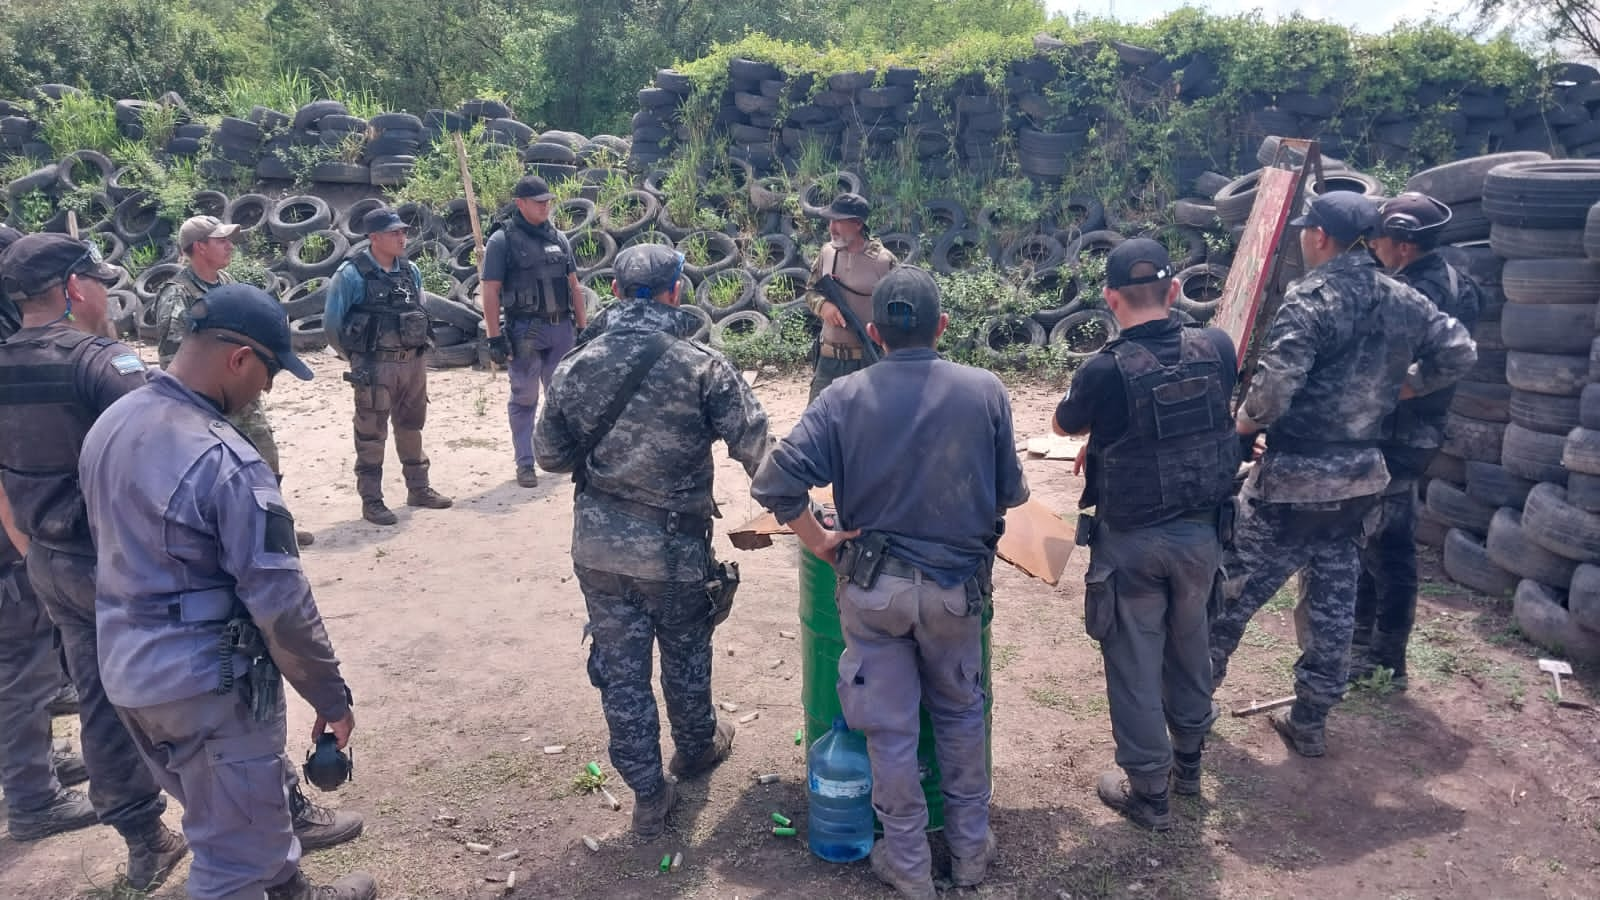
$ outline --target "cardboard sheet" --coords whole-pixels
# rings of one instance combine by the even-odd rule
[[[999,541],[998,556],[1024,573],[1053,585],[1057,585],[1075,546],[1075,527],[1042,503],[1031,499],[1020,507],[1010,510],[1006,517],[1006,532]],[[729,536],[734,546],[742,550],[761,549],[772,545],[771,534],[793,534],[790,529],[778,523],[771,513],[763,513],[744,525],[732,531]],[[813,497],[822,502],[830,502],[831,494],[813,492]]]

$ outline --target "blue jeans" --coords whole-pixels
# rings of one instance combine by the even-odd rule
[[[541,387],[548,389],[558,362],[574,346],[575,334],[573,321],[569,318],[553,324],[543,319],[517,319],[508,323],[506,333],[514,354],[508,368],[511,392],[507,407],[516,464],[519,468],[534,465],[533,433]]]

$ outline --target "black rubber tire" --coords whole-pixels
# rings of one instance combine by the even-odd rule
[[[1529,480],[1565,485],[1567,470],[1560,464],[1565,436],[1543,434],[1512,424],[1507,424],[1499,462],[1510,473]]]
[[[1571,472],[1600,476],[1600,431],[1574,426],[1566,436],[1561,459],[1562,465]]]
[[[319,350],[329,345],[324,326],[324,321],[322,313],[318,313],[290,321],[291,345],[298,354]]]
[[[78,188],[80,180],[85,186],[97,180],[104,186],[116,169],[114,163],[102,153],[89,149],[81,149],[65,155],[56,165],[56,183],[63,193],[69,193]],[[79,179],[72,177],[79,167],[85,167],[94,171],[96,177],[92,179]]]
[[[287,318],[293,320],[320,314],[324,311],[328,292],[327,279],[316,278],[299,283],[284,293],[280,299]]]
[[[1592,206],[1587,214],[1583,240],[1585,256],[1591,259],[1600,259],[1600,201]]]
[[[160,216],[160,206],[153,196],[137,194],[118,204],[111,220],[111,229],[129,247],[145,244],[161,244],[171,229],[171,223]]]
[[[448,323],[468,333],[476,334],[483,317],[480,312],[465,303],[457,301],[432,293],[424,293],[422,306],[432,319]]]
[[[610,266],[613,262],[618,251],[617,240],[607,232],[597,229],[590,229],[571,236],[571,242],[575,263],[580,277],[589,271]],[[583,253],[581,249],[591,239],[595,244],[595,252]]]
[[[1501,318],[1487,321],[1479,321],[1472,331],[1473,338],[1479,350],[1503,350],[1507,349],[1504,343]]]
[[[598,225],[598,213],[592,201],[579,197],[575,197],[552,204],[551,215],[553,221],[559,216],[573,216],[573,223],[559,230],[570,239],[577,234]]]
[[[1571,661],[1600,662],[1600,632],[1594,632],[1577,624],[1572,620],[1569,610],[1562,604],[1566,597],[1566,589],[1551,587],[1526,578],[1518,586],[1514,595],[1513,618],[1520,632],[1531,641]]]
[[[787,267],[773,272],[760,279],[756,287],[756,307],[770,314],[771,310],[802,299],[805,291],[805,286],[810,276],[809,269],[802,267]]]
[[[1503,385],[1507,384],[1506,373],[1506,360],[1508,351],[1480,350],[1474,366],[1463,378],[1463,382]]]
[[[182,266],[176,263],[159,263],[143,269],[133,282],[132,290],[143,303],[150,303],[156,299],[162,287],[181,270]]]
[[[1418,543],[1431,547],[1442,548],[1445,539],[1449,529],[1445,524],[1441,522],[1429,511],[1425,505],[1420,505],[1417,511],[1417,521],[1415,536]]]
[[[1586,385],[1580,395],[1579,404],[1579,423],[1582,427],[1600,429],[1600,384]]]
[[[1425,478],[1429,480],[1441,480],[1457,486],[1465,485],[1467,479],[1466,472],[1467,461],[1450,454],[1441,452],[1433,455],[1423,473]]]
[[[992,239],[986,241],[975,228],[969,228],[947,231],[936,241],[929,257],[929,262],[935,272],[946,276],[978,266],[985,260],[992,264],[996,256],[997,248]]]
[[[1218,217],[1226,227],[1242,226],[1247,222],[1257,194],[1261,169],[1235,179],[1218,191],[1214,198]]]
[[[709,330],[710,346],[719,348],[725,346],[725,339],[730,329],[734,329],[737,334],[758,335],[769,333],[771,329],[771,323],[767,316],[749,309],[728,312],[716,319]]]
[[[1529,151],[1520,151],[1473,157],[1426,169],[1413,175],[1406,183],[1405,190],[1425,193],[1452,207],[1463,201],[1479,200],[1482,196],[1484,178],[1490,170],[1504,163],[1549,160],[1549,154]]]
[[[661,208],[661,200],[654,195],[644,190],[634,190],[623,193],[618,200],[626,198],[639,204],[642,210],[634,218],[624,221],[612,218],[612,207],[599,207],[598,212],[600,225],[620,242],[624,241],[651,226],[656,220]]]
[[[1439,519],[1455,529],[1462,529],[1480,537],[1486,534],[1495,508],[1471,497],[1461,488],[1436,478],[1428,483],[1426,491],[1426,504]]]
[[[827,208],[839,193],[848,192],[862,194],[863,182],[860,176],[848,170],[839,170],[822,175],[802,186],[798,197],[801,210],[805,215],[815,218],[822,218],[822,211]]]
[[[956,200],[945,198],[936,198],[928,201],[923,208],[924,233],[945,232],[962,229],[967,225],[968,217],[965,208]]]
[[[1487,537],[1486,547],[1490,561],[1503,570],[1547,584],[1567,584],[1572,578],[1578,563],[1551,552],[1528,537],[1523,528],[1521,511],[1513,508],[1499,508],[1494,514]]]
[[[1600,513],[1600,476],[1574,472],[1568,474],[1567,491],[1567,499],[1570,504],[1587,512]]]
[[[757,290],[756,282],[749,272],[742,268],[735,267],[717,270],[707,275],[695,288],[694,304],[707,312],[715,324],[733,313],[751,309],[755,303]],[[716,305],[711,298],[712,291],[729,282],[735,283],[737,292],[732,301],[722,306]]]
[[[1038,348],[1046,346],[1048,335],[1043,326],[1026,316],[1008,315],[988,318],[980,323],[975,332],[977,353],[996,363],[1020,366],[1026,362],[1026,348]]]
[[[299,281],[331,275],[345,259],[349,251],[349,240],[339,230],[324,228],[293,239],[286,248],[282,262],[283,268]],[[318,236],[330,243],[330,252],[323,259],[313,262],[305,262],[301,257],[305,242],[313,236]]]
[[[327,115],[348,115],[348,110],[343,103],[335,100],[318,100],[301,106],[294,114],[291,125],[292,129],[296,131],[304,131],[312,127],[323,117]]]
[[[1479,420],[1450,412],[1446,418],[1445,439],[1440,451],[1471,461],[1498,462],[1501,456],[1506,424]]]
[[[1567,605],[1572,622],[1577,626],[1600,636],[1600,566],[1582,564],[1576,566],[1569,583]]]
[[[1489,384],[1471,381],[1461,381],[1456,384],[1449,410],[1462,416],[1483,421],[1504,423],[1509,421],[1509,405],[1512,388],[1503,384]]]
[[[1531,539],[1551,552],[1576,562],[1589,563],[1600,561],[1600,514],[1588,513],[1567,503],[1564,488],[1557,484],[1541,483],[1530,492],[1524,506],[1522,519],[1524,530]]]
[[[1600,297],[1600,260],[1568,259],[1511,260],[1506,263],[1501,274],[1501,287],[1508,301],[1531,304],[1594,304]]]
[[[1585,258],[1584,229],[1537,229],[1495,224],[1490,229],[1491,246],[1498,255],[1506,259]]]
[[[1590,362],[1588,355],[1550,354],[1507,350],[1505,376],[1507,383],[1520,390],[1563,396],[1578,396],[1588,381]]]
[[[750,238],[741,238],[736,241],[741,247],[741,257],[751,274],[758,280],[762,279],[779,270],[794,267],[797,258],[798,250],[792,238],[782,234],[765,234]],[[759,256],[767,261],[759,264],[754,261]]]
[[[1451,528],[1447,533],[1443,546],[1442,563],[1445,574],[1458,583],[1488,596],[1500,598],[1511,596],[1520,580],[1518,576],[1501,568],[1492,561],[1481,539],[1459,528]]]
[[[1118,232],[1107,229],[1102,229],[1083,233],[1075,242],[1065,245],[1066,264],[1070,267],[1076,268],[1086,256],[1107,256],[1118,246],[1125,242],[1126,238]]]
[[[1579,398],[1541,394],[1513,389],[1508,404],[1509,421],[1527,429],[1543,433],[1563,435],[1578,425]]]
[[[1480,461],[1468,461],[1464,463],[1466,493],[1474,499],[1493,507],[1511,507],[1520,509],[1529,491],[1536,482],[1512,474],[1499,464]]]
[[[1484,210],[1492,222],[1530,228],[1575,229],[1584,227],[1589,207],[1600,200],[1600,160],[1548,160],[1542,161],[1505,163],[1492,169],[1485,175],[1483,193]]]
[[[678,250],[687,254],[685,247],[693,242],[704,241],[707,251],[711,255],[707,263],[695,264],[685,261],[682,272],[697,282],[709,275],[738,265],[740,261],[740,253],[737,244],[732,237],[722,232],[704,230],[690,232],[677,242]]]
[[[265,223],[268,231],[277,241],[288,242],[309,233],[328,228],[332,221],[332,212],[326,201],[314,195],[293,195],[278,201],[273,207]]]
[[[1230,267],[1208,263],[1190,266],[1179,271],[1174,276],[1180,285],[1180,293],[1173,303],[1176,308],[1202,322],[1208,321],[1214,314],[1228,277]]]
[[[1054,354],[1068,358],[1086,358],[1099,352],[1104,345],[1117,338],[1120,333],[1120,327],[1110,312],[1101,308],[1096,307],[1076,310],[1061,319],[1049,330],[1046,344],[1051,347]]]
[[[1025,235],[1004,248],[1001,253],[1000,266],[1003,270],[1014,271],[1030,276],[1035,273],[1051,270],[1063,264],[1063,247],[1054,237],[1044,234],[1034,233]]]
[[[424,355],[426,366],[431,369],[463,368],[473,366],[478,362],[480,342],[475,337],[454,345],[432,346]]]

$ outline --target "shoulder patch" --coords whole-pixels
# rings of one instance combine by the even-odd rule
[[[144,371],[146,366],[137,354],[129,353],[115,356],[110,362],[111,366],[118,372],[125,375]]]

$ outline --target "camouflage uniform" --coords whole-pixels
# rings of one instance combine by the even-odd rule
[[[1404,382],[1421,396],[1453,383],[1474,364],[1477,352],[1466,329],[1415,292],[1382,274],[1366,251],[1358,249],[1335,256],[1291,287],[1267,335],[1239,417],[1268,430],[1267,451],[1245,482],[1235,545],[1227,563],[1231,602],[1210,627],[1214,681],[1220,685],[1249,620],[1297,568],[1306,568],[1306,597],[1313,638],[1295,665],[1297,701],[1290,715],[1301,726],[1318,727],[1344,694],[1363,526],[1389,479],[1378,442]]]
[[[732,456],[752,475],[770,444],[766,414],[735,368],[719,352],[680,338],[668,347],[612,428],[587,457],[587,485],[575,498],[572,557],[590,616],[585,631],[594,638],[587,669],[598,689],[610,732],[610,760],[625,781],[640,797],[656,796],[664,787],[657,708],[650,682],[653,643],[661,646],[662,685],[676,749],[690,759],[710,748],[717,720],[711,701],[710,604],[703,585],[711,560],[708,527],[713,516],[711,443],[724,439]],[[538,465],[549,472],[569,472],[584,464],[587,438],[656,332],[674,333],[682,319],[673,308],[648,299],[621,300],[607,311],[607,331],[566,357],[557,368],[534,432]]]
[[[811,287],[825,275],[833,274],[843,286],[846,300],[863,325],[871,321],[872,313],[871,295],[874,287],[897,263],[897,258],[876,239],[868,239],[861,253],[839,252],[830,244],[824,246],[813,264],[804,299],[812,313],[818,315],[825,298]],[[836,379],[865,367],[860,340],[851,328],[824,324],[820,335],[819,354],[810,390],[811,400]]]
[[[186,266],[164,285],[158,297],[156,315],[159,362],[163,370],[170,364],[189,329],[188,312],[190,307],[210,289],[219,285],[233,283],[234,279],[224,271],[219,271],[216,284],[207,283],[198,277],[191,267]],[[282,475],[274,434],[259,398],[227,420],[254,445],[273,473],[281,479]]]
[[[1358,585],[1353,646],[1370,648],[1371,662],[1390,668],[1398,676],[1405,676],[1405,653],[1415,616],[1418,580],[1415,534],[1418,483],[1434,453],[1443,445],[1445,423],[1454,389],[1448,388],[1400,403],[1387,425],[1383,449],[1392,480],[1384,494],[1379,526],[1362,553],[1363,570]],[[1395,274],[1395,279],[1411,286],[1471,331],[1477,325],[1483,294],[1473,280],[1452,267],[1438,253],[1428,253]]]

